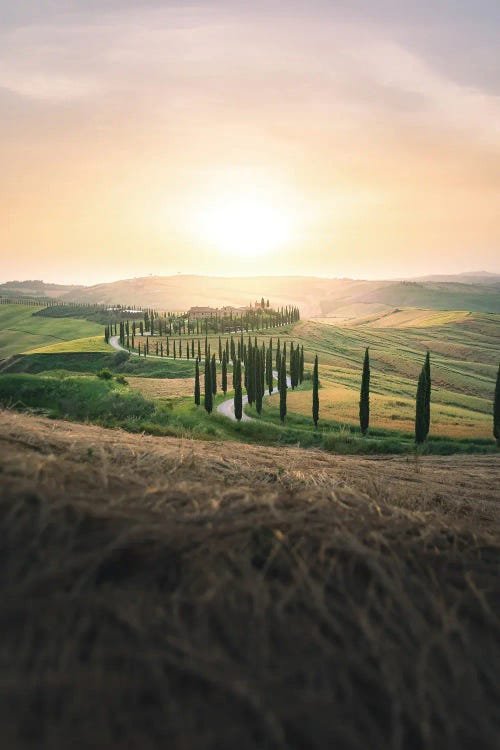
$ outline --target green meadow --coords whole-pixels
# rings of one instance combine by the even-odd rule
[[[144,358],[119,352],[104,342],[102,326],[79,319],[47,318],[31,315],[36,308],[20,305],[1,305],[0,314],[1,333],[11,332],[0,348],[0,401],[4,406],[40,410],[50,416],[92,421],[108,426],[163,435],[190,435],[209,439],[240,440],[268,444],[297,444],[342,452],[366,453],[407,452],[413,448],[414,404],[417,377],[428,348],[431,354],[433,387],[430,438],[425,450],[429,452],[478,451],[495,450],[492,438],[492,401],[500,351],[499,342],[500,314],[404,309],[340,323],[334,319],[308,320],[268,332],[250,333],[260,344],[263,340],[304,346],[306,378],[302,386],[288,391],[286,423],[279,422],[278,395],[265,399],[261,417],[251,407],[245,409],[255,420],[238,425],[215,413],[209,415],[188,396],[194,386],[194,361],[185,359],[186,341],[193,337],[174,337],[183,340],[183,359]],[[358,403],[362,360],[365,348],[370,347],[371,375],[371,415],[369,436],[362,439],[358,431]],[[316,352],[320,363],[320,422],[317,430],[312,426],[310,373]],[[218,336],[208,336],[212,352],[218,352]],[[102,371],[109,371],[110,381],[102,380]],[[219,391],[214,405],[224,399]],[[227,379],[232,386],[231,370]]]

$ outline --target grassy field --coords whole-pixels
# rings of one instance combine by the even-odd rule
[[[1,304],[0,309],[0,358],[50,344],[55,344],[102,333],[102,326],[88,321],[68,318],[58,319],[50,319],[33,316],[33,313],[43,308],[14,304]]]
[[[156,438],[0,410],[0,508],[2,609],[1,614],[3,699],[0,704],[3,746],[17,750],[37,748],[175,748],[179,750],[323,750],[327,748],[496,750],[500,728],[498,678],[500,635],[498,627],[498,493],[500,465],[496,456],[358,458],[280,447],[247,446],[235,452],[227,442],[208,443],[190,439]]]
[[[431,353],[433,386],[432,396],[431,437],[460,441],[460,450],[491,440],[491,414],[494,383],[500,355],[500,315],[457,311],[430,311],[411,308],[374,313],[341,325],[328,319],[307,321],[255,336],[259,343],[272,339],[275,348],[278,333],[281,343],[304,345],[307,374],[311,370],[314,353],[318,353],[320,364],[320,426],[323,431],[350,434],[357,425],[361,366],[365,346],[370,348],[371,370],[371,435],[378,438],[391,436],[404,445],[411,440],[414,427],[414,402],[417,377],[428,347]],[[175,337],[182,340],[183,359],[140,358],[117,351],[105,343],[100,329],[98,335],[79,337],[29,349],[27,353],[14,355],[0,361],[0,373],[5,375],[26,373],[59,378],[96,373],[105,368],[128,379],[128,390],[156,402],[160,411],[152,410],[159,421],[156,426],[148,420],[146,428],[169,434],[195,430],[197,434],[222,438],[291,444],[294,440],[305,446],[325,445],[325,438],[312,428],[310,382],[288,396],[288,423],[285,429],[279,423],[276,395],[265,402],[261,425],[229,426],[223,418],[207,416],[192,405],[194,361],[185,359],[187,342],[193,337]],[[82,321],[28,318],[32,309],[17,305],[7,305],[0,309],[28,326],[33,321],[58,326],[62,323],[89,325]],[[208,336],[212,352],[218,353],[218,336]],[[337,448],[345,450],[346,442],[336,439]],[[168,421],[161,409],[169,407]],[[204,337],[200,337],[202,353],[204,349]],[[233,379],[229,371],[229,387]],[[372,442],[367,451],[376,445]]]
[[[321,385],[320,398],[322,419],[352,425],[358,422],[358,404],[361,366],[365,347],[369,346],[372,374],[371,423],[374,427],[411,433],[414,426],[414,402],[417,378],[427,349],[431,351],[433,385],[432,434],[453,437],[488,438],[491,433],[491,413],[495,379],[500,357],[500,315],[454,311],[417,311],[413,309],[394,313],[395,327],[384,325],[385,315],[370,316],[369,322],[354,321],[348,325],[333,325],[331,321],[304,321],[272,333],[274,345],[279,334],[280,341],[304,345],[306,366],[311,369],[315,352],[319,356]],[[289,411],[311,416],[311,397],[308,391],[299,390],[288,395]],[[212,352],[218,352],[218,336],[208,336]],[[270,334],[257,334],[258,343],[269,342]],[[183,340],[184,357],[187,337],[176,337]]]

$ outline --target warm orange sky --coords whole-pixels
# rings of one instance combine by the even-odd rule
[[[214,0],[192,3],[127,0],[19,1],[0,13],[0,247],[2,251],[1,279],[26,278],[88,283],[151,273],[278,274],[381,277],[475,270],[500,271],[500,76],[495,46],[500,28],[498,2],[383,0],[256,2]]]

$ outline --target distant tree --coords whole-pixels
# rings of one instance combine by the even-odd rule
[[[304,348],[302,344],[300,353],[299,372],[299,382],[302,383],[304,378]]]
[[[496,440],[498,446],[500,447],[500,365],[499,365],[496,382],[495,392],[494,396],[493,417],[493,433]]]
[[[415,440],[417,444],[421,444],[425,441],[426,435],[426,408],[427,380],[424,366],[421,371],[418,381],[416,399],[415,435]]]
[[[242,394],[241,371],[241,361],[239,357],[235,362],[233,370],[234,403],[234,410],[236,419],[240,421],[242,417]]]
[[[363,365],[361,385],[360,393],[359,410],[360,427],[363,435],[367,433],[369,426],[370,406],[369,402],[370,386],[370,372],[369,351],[366,347]]]
[[[430,354],[428,350],[427,352],[424,366],[426,378],[425,408],[424,416],[425,418],[425,438],[428,434],[430,429],[430,422],[431,414],[430,416],[431,396],[431,377],[430,358]]]
[[[195,369],[195,377],[194,398],[195,404],[199,407],[201,399],[200,396],[200,381],[199,364],[196,358]]]
[[[213,394],[211,378],[211,364],[210,359],[208,356],[205,360],[204,387],[204,406],[206,411],[210,414],[213,409]]]
[[[280,384],[279,388],[280,398],[280,418],[283,423],[286,417],[287,409],[287,388],[286,365],[286,361],[284,356],[282,356],[281,359]]]
[[[224,349],[222,357],[222,372],[221,376],[222,382],[222,390],[224,394],[225,395],[227,391],[227,361],[226,352]]]
[[[219,335],[218,342],[218,348],[219,362],[222,362],[222,343],[221,338]]]
[[[318,359],[317,354],[315,357],[313,373],[313,382],[312,405],[312,413],[313,421],[316,428],[318,423],[319,417],[319,382]]]

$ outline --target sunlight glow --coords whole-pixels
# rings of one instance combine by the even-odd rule
[[[290,239],[292,232],[292,218],[279,206],[271,200],[250,190],[229,195],[229,193],[208,203],[197,215],[197,229],[201,238],[212,245],[218,251],[226,256],[239,256],[243,258],[255,258],[278,250]]]

